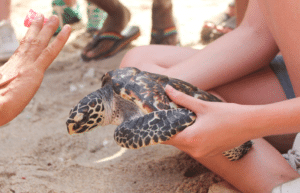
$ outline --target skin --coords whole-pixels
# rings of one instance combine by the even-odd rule
[[[187,48],[160,46],[151,46],[136,48],[130,51],[124,58],[120,67],[134,66],[142,70],[163,74],[184,80],[202,89],[207,90],[223,98],[227,103],[212,103],[194,99],[169,87],[165,90],[172,100],[196,113],[197,119],[194,124],[172,138],[166,144],[172,145],[184,151],[231,183],[242,192],[269,192],[275,187],[285,182],[300,177],[298,173],[291,168],[279,151],[283,152],[292,147],[294,135],[289,134],[299,132],[300,98],[286,100],[282,87],[268,64],[280,50],[285,60],[288,71],[297,96],[300,94],[298,70],[300,57],[295,57],[295,53],[299,53],[299,25],[296,26],[300,2],[293,0],[288,3],[279,1],[265,0],[259,1],[251,0],[243,21],[238,28],[216,40],[200,51]],[[253,149],[243,158],[236,162],[231,162],[221,155],[222,151],[230,149],[251,139],[255,139]],[[279,144],[285,144],[283,149],[274,149]],[[268,137],[268,142],[261,137],[273,135],[272,140]]]
[[[10,18],[10,12],[11,0],[0,0],[0,21],[3,20],[9,20]]]
[[[130,11],[122,4],[117,0],[90,0],[95,4],[106,12],[107,12],[108,16],[104,23],[102,28],[96,33],[110,32],[114,32],[121,33],[129,23],[131,16]],[[172,11],[172,4],[171,0],[153,0],[152,14],[152,18],[153,28],[158,29],[164,29],[175,25],[173,20]],[[101,42],[94,48],[92,48],[90,43],[84,48],[82,53],[87,56],[91,58],[110,49],[114,43],[114,42],[110,40],[106,40]],[[176,45],[178,37],[175,35],[168,38],[167,37],[166,44]]]
[[[39,15],[32,23],[25,36],[21,41],[19,47],[10,59],[4,65],[0,67],[0,127],[13,119],[25,108],[37,91],[43,79],[44,74],[46,70],[62,49],[68,38],[71,32],[71,27],[68,25],[65,26],[52,43],[48,45],[50,40],[57,28],[59,22],[57,17],[55,16],[50,17],[48,22],[43,27],[44,15]]]
[[[245,15],[249,1],[250,0],[236,0],[235,3],[236,20],[236,24],[238,27],[241,23]]]
[[[74,6],[76,4],[76,0],[64,0],[65,4],[70,7]]]

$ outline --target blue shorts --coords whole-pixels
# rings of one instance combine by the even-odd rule
[[[270,67],[273,71],[277,77],[285,93],[287,99],[290,99],[295,98],[295,94],[289,77],[283,58],[281,55],[277,55],[272,61],[271,60]]]

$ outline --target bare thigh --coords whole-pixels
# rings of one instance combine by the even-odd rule
[[[179,63],[189,58],[195,54],[200,51],[191,48],[185,47],[171,46],[152,45],[148,46],[143,46],[134,48],[126,53],[122,61],[120,67],[136,67],[144,71],[155,73],[164,74],[165,71],[172,66],[174,66]]]
[[[254,105],[259,105],[278,102],[280,101],[287,100],[285,94],[281,85],[274,73],[269,66],[265,68],[238,80],[216,88],[212,91],[219,94],[225,101],[234,103]],[[287,135],[268,136],[264,138],[270,143],[278,150],[282,153],[285,153],[292,147],[296,134],[285,134]]]

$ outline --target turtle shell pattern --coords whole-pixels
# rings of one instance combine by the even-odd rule
[[[170,139],[171,137],[194,123],[196,116],[192,111],[181,107],[172,102],[166,94],[164,89],[166,85],[170,85],[181,92],[202,100],[216,102],[223,102],[213,95],[206,92],[184,81],[157,74],[146,72],[133,67],[129,67],[108,72],[102,77],[102,88],[108,85],[112,87],[113,92],[123,98],[123,99],[131,101],[139,107],[144,114],[144,116],[126,120],[119,125],[115,131],[114,136],[115,141],[121,146],[134,149],[163,142]],[[223,155],[232,161],[240,159],[249,151],[252,146],[252,141],[248,141],[242,145],[228,151],[223,152]]]

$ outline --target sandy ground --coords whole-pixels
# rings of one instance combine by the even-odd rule
[[[81,0],[83,20],[72,33],[71,37],[63,50],[47,71],[43,82],[35,97],[20,115],[7,125],[0,127],[0,193],[29,192],[60,192],[85,192],[89,193],[100,192],[186,192],[234,192],[227,183],[185,154],[170,146],[158,145],[136,150],[125,150],[116,145],[113,139],[114,126],[108,126],[96,129],[83,135],[69,136],[65,124],[69,111],[81,98],[100,87],[100,79],[103,73],[118,67],[123,56],[130,49],[136,46],[147,45],[150,40],[151,18],[151,0],[125,0],[121,1],[132,11],[132,19],[131,24],[140,26],[142,35],[127,48],[109,59],[85,63],[80,58],[80,51],[90,38],[85,32],[86,14],[84,10],[85,1]],[[201,26],[204,20],[224,10],[229,1],[217,0],[173,0],[174,12],[179,28],[182,46],[191,46],[198,49],[204,48],[199,42]],[[51,12],[50,0],[45,1],[39,0],[12,0],[12,20],[19,40],[25,35],[26,29],[23,25],[23,20],[30,8],[49,16]]]

